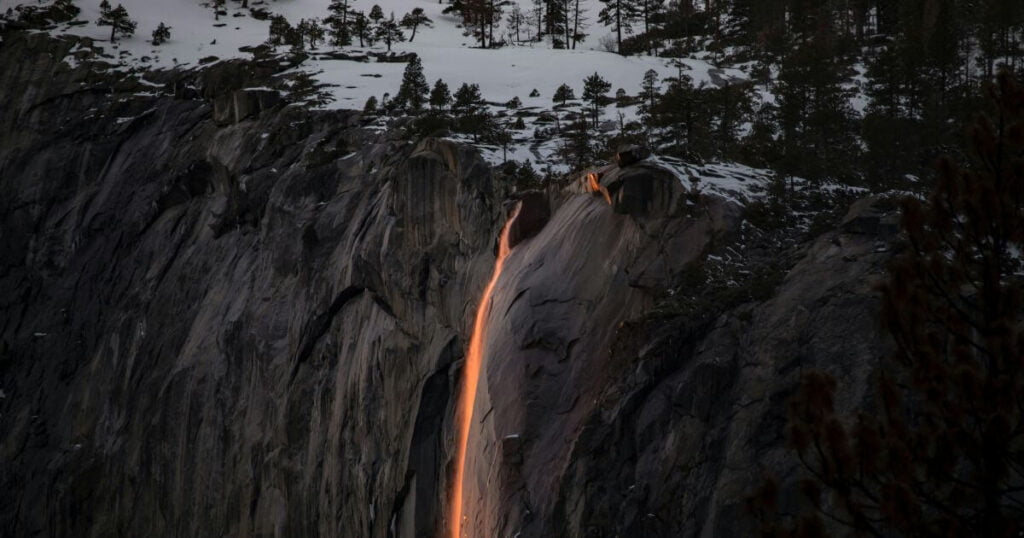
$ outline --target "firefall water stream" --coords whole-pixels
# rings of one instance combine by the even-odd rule
[[[519,212],[518,204],[511,213],[500,234],[499,248],[492,275],[482,295],[476,314],[471,337],[464,364],[456,418],[457,428],[456,465],[450,505],[451,515],[449,522],[451,527],[450,538],[463,538],[464,511],[470,512],[464,505],[463,486],[465,475],[465,460],[477,391],[485,352],[483,343],[486,335],[488,315],[491,307],[493,292],[503,269],[504,263],[510,251],[509,240],[510,226]]]

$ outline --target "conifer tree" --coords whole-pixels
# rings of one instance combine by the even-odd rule
[[[388,53],[390,52],[393,43],[406,41],[404,35],[399,25],[396,21],[393,12],[388,19],[383,20],[376,26],[374,34],[377,41],[383,41],[386,45]]]
[[[311,49],[316,49],[316,44],[324,41],[325,33],[323,28],[316,19],[310,19],[307,24],[305,32],[309,42]]]
[[[521,34],[521,29],[526,26],[527,19],[518,3],[513,3],[511,11],[509,13],[507,21],[510,35],[514,36],[514,39],[517,43],[522,41]]]
[[[451,111],[456,115],[456,123],[460,131],[474,135],[474,141],[479,140],[480,135],[485,132],[490,119],[484,106],[484,102],[477,84],[463,83],[454,94],[454,100]]]
[[[129,18],[128,14],[125,8],[120,4],[112,10],[108,0],[103,0],[100,5],[101,14],[96,24],[100,26],[111,26],[111,42],[116,41],[116,36],[118,33],[124,36],[131,36],[135,31],[137,24]]]
[[[170,27],[166,26],[163,22],[160,22],[157,28],[153,31],[152,36],[152,45],[158,46],[170,39]]]
[[[777,165],[783,173],[813,180],[836,179],[848,179],[858,151],[854,133],[854,115],[850,102],[850,91],[844,87],[846,75],[842,57],[835,52],[832,37],[820,34],[801,46],[786,58],[779,73],[776,89],[781,133],[780,141],[783,159]]]
[[[569,100],[574,100],[575,97],[573,89],[563,82],[556,90],[553,96],[553,102],[558,103],[564,106]]]
[[[569,33],[570,48],[575,49],[577,44],[585,40],[588,35],[584,31],[588,26],[586,12],[580,0],[572,0],[572,7],[571,26]]]
[[[643,77],[641,87],[641,94],[642,98],[640,106],[642,114],[649,115],[655,107],[658,96],[658,90],[659,86],[658,79],[658,74],[655,70],[651,69],[646,71]]]
[[[224,12],[225,0],[213,0],[212,3],[216,21],[219,21],[219,16]]]
[[[617,51],[622,53],[622,35],[624,31],[628,32],[632,32],[632,25],[636,20],[638,16],[638,12],[637,5],[630,0],[599,0],[605,5],[599,13],[598,21],[607,26],[611,26],[616,35],[616,39]]]
[[[276,15],[271,18],[269,29],[268,43],[275,46],[285,44],[289,39],[289,35],[292,31],[291,25],[286,18],[280,15]]]
[[[352,34],[358,38],[360,47],[368,46],[372,46],[373,42],[373,36],[372,27],[368,19],[364,13],[360,11],[353,11],[351,21],[352,29]]]
[[[425,102],[430,91],[430,88],[424,76],[422,62],[418,56],[414,56],[407,65],[405,69],[402,82],[398,91],[394,98],[393,102],[394,106],[403,107],[412,112],[417,112],[422,109]]]
[[[332,0],[328,8],[331,15],[324,20],[330,29],[330,35],[332,39],[332,45],[341,47],[351,45],[350,19],[349,19],[351,4],[356,0]]]
[[[463,113],[482,107],[484,103],[478,84],[473,84],[463,83],[456,91],[454,95],[454,102],[452,106],[454,112]]]
[[[584,88],[582,96],[583,100],[589,103],[593,120],[593,125],[596,129],[601,111],[607,103],[607,94],[611,88],[611,84],[595,72],[595,73],[584,80]]]
[[[566,8],[566,4],[561,0],[542,0],[543,12],[543,35],[550,36],[552,48],[560,49],[564,48],[568,45],[565,39],[569,23],[568,18],[569,14]]]
[[[378,101],[376,96],[371,95],[365,103],[363,111],[364,115],[372,116],[377,114],[378,110]]]
[[[653,35],[654,30],[656,30],[656,21],[665,10],[664,0],[641,0],[638,11],[638,17],[642,21],[644,34],[644,40],[648,53],[656,56],[659,46],[658,40]]]
[[[385,16],[382,9],[378,4],[374,4],[371,9],[369,15],[369,19],[374,26],[378,26]]]
[[[431,107],[438,110],[445,110],[451,102],[452,98],[447,84],[440,79],[438,79],[432,89],[429,96],[429,103]]]
[[[418,27],[423,26],[428,28],[433,27],[433,22],[430,18],[426,16],[422,8],[417,7],[410,12],[405,14],[401,19],[400,26],[409,30],[411,33],[409,40],[410,44],[414,40]]]
[[[591,164],[595,156],[595,146],[590,127],[587,121],[580,117],[569,125],[565,130],[564,142],[559,152],[562,159],[574,169],[582,169]]]

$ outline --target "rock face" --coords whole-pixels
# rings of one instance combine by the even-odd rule
[[[501,222],[502,191],[474,151],[442,142],[398,143],[359,129],[352,113],[309,113],[292,107],[220,127],[209,100],[133,97],[104,86],[77,87],[82,72],[57,64],[62,43],[5,40],[2,76],[4,141],[0,154],[0,183],[6,193],[0,209],[2,318],[0,484],[19,498],[0,507],[0,534],[62,536],[387,536],[401,515],[421,530],[438,528],[450,432],[451,394],[473,298],[494,261],[489,247]]]
[[[0,536],[275,536],[438,537],[444,535],[453,444],[453,399],[478,297],[494,262],[495,239],[512,193],[471,148],[431,139],[411,144],[363,129],[355,112],[308,112],[239,93],[242,77],[202,75],[186,84],[167,73],[167,97],[132,96],[139,83],[59,63],[75,44],[11,32],[0,47],[0,109],[0,441],[0,491],[14,492],[14,502],[0,503]],[[843,379],[842,407],[863,402],[872,365],[885,346],[874,327],[876,303],[870,284],[881,273],[891,232],[881,211],[865,205],[850,213],[848,226],[807,244],[771,298],[701,314],[649,315],[668,290],[677,289],[686,270],[740,230],[740,208],[717,197],[693,197],[666,171],[641,163],[603,169],[596,193],[586,180],[566,190],[515,194],[525,207],[489,316],[487,355],[468,453],[465,531],[471,536],[740,536],[749,533],[742,500],[766,468],[784,475],[796,465],[782,443],[782,404],[802,369],[821,366]]]

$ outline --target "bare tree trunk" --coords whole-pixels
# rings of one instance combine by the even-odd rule
[[[615,52],[622,54],[623,52],[623,4],[622,0],[618,0],[615,4]]]
[[[575,0],[574,9],[574,19],[572,41],[572,47],[573,51],[576,47],[577,41],[577,37],[579,34],[579,27],[581,15],[580,8],[580,0]]]

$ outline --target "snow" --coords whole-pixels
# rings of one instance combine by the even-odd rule
[[[709,63],[691,59],[674,60],[642,56],[628,57],[597,50],[600,36],[608,33],[605,28],[591,26],[591,36],[576,50],[553,50],[543,43],[488,50],[478,49],[472,36],[465,36],[456,17],[440,13],[447,4],[423,0],[379,0],[385,13],[393,12],[397,18],[419,6],[434,22],[434,28],[419,27],[414,42],[394,44],[394,52],[416,52],[422,59],[428,82],[443,78],[453,90],[463,83],[479,83],[485,100],[502,103],[518,96],[525,106],[552,107],[551,97],[559,84],[568,83],[580,95],[583,79],[596,71],[612,84],[612,93],[621,87],[631,94],[638,94],[643,73],[652,68],[663,78],[679,73],[672,61],[681,61],[696,84],[746,77],[737,69],[714,70]],[[196,67],[202,59],[213,56],[220,60],[249,56],[238,48],[262,44],[268,36],[269,21],[256,20],[234,0],[227,1],[226,15],[215,21],[211,5],[194,0],[120,0],[138,26],[134,37],[119,37],[115,43],[109,43],[110,29],[94,24],[99,17],[99,1],[78,0],[75,4],[83,10],[77,19],[89,22],[83,25],[60,25],[55,32],[89,37],[116,58],[123,68],[144,66],[149,68]],[[321,43],[301,69],[315,76],[317,81],[331,85],[328,90],[334,100],[328,108],[361,108],[370,96],[394,95],[400,83],[405,63],[369,63],[321,58],[317,53],[336,49]],[[303,18],[325,18],[330,0],[253,0],[249,5],[283,15],[294,25]],[[159,46],[151,45],[150,34],[161,22],[171,27],[171,40]],[[34,0],[0,0],[0,13],[19,4],[40,5]],[[595,20],[599,4],[596,0],[587,0],[591,20]],[[357,0],[352,7],[366,11],[376,2]],[[346,47],[346,52],[384,51],[383,44],[369,49]],[[529,98],[532,89],[538,89],[540,97]],[[523,0],[520,6],[528,12],[529,4]]]
[[[674,172],[683,184],[690,188],[693,177],[697,180],[696,187],[702,191],[714,193],[742,205],[764,196],[768,185],[776,174],[770,170],[755,168],[731,162],[714,162],[702,164],[689,163],[666,157],[655,156],[650,158],[651,162]],[[804,183],[803,179],[795,182]]]

